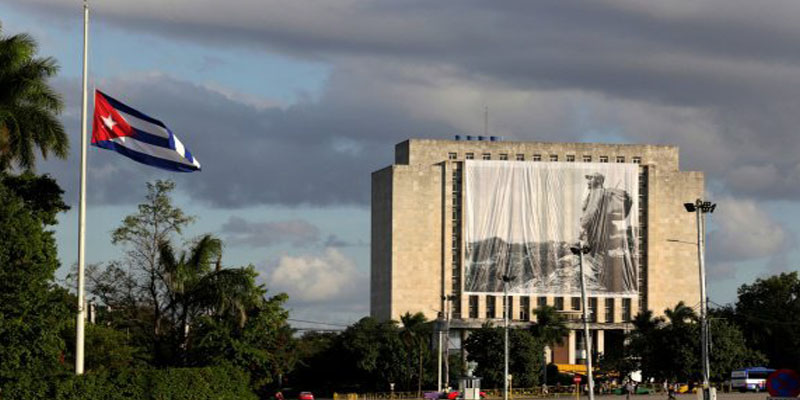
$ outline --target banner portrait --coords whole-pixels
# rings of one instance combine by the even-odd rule
[[[465,293],[497,293],[503,291],[502,276],[507,274],[516,278],[510,285],[509,293],[544,295],[580,295],[580,288],[578,256],[572,254],[570,248],[582,240],[591,249],[584,257],[587,292],[594,295],[633,295],[637,294],[638,254],[637,246],[639,189],[638,182],[639,166],[635,164],[615,163],[566,163],[468,160],[464,163],[463,195],[464,203]]]

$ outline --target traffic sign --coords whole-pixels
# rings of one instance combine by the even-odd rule
[[[800,377],[795,371],[787,369],[781,369],[771,373],[767,379],[767,389],[771,396],[776,397],[797,397],[800,393]]]
[[[574,376],[573,381],[576,385],[577,384],[581,383],[581,377],[579,376]]]

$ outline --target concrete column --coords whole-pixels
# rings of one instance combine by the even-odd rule
[[[593,332],[597,337],[597,347],[596,351],[598,354],[602,354],[605,352],[604,341],[604,330],[597,330]]]
[[[576,345],[576,335],[574,330],[570,330],[568,338],[568,364],[576,364],[576,353],[575,349]]]

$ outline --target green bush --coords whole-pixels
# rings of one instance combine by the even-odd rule
[[[219,400],[258,399],[249,387],[249,377],[244,371],[231,367],[218,366],[202,368],[180,368],[158,369],[149,368],[137,369],[124,369],[112,371],[98,371],[78,377],[70,377],[60,382],[56,388],[54,398],[58,400],[71,400],[75,399],[92,400],[142,399],[147,400],[181,400],[210,399]]]

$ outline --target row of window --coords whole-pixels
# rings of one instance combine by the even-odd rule
[[[490,319],[503,318],[506,309],[505,298],[501,296],[492,296],[486,296],[485,318]],[[515,315],[513,311],[513,301],[510,302],[508,311],[510,319],[525,321],[531,320],[531,316],[530,297],[523,295],[520,299],[520,309],[518,315]],[[614,322],[615,306],[615,298],[604,298],[604,314],[605,318],[604,322],[610,323]],[[589,322],[598,322],[597,318],[598,312],[598,297],[590,297],[588,300]],[[479,296],[473,295],[469,297],[469,318],[479,318],[478,306],[479,300]],[[622,298],[622,321],[626,322],[631,320],[631,298]],[[570,307],[572,311],[578,311],[582,310],[580,297],[570,297]],[[553,307],[557,310],[564,311],[564,297],[555,297]],[[541,296],[537,298],[537,309],[547,305],[547,297]],[[502,308],[500,315],[497,313],[497,297],[501,298]]]
[[[565,162],[576,162],[576,155],[569,154],[565,156]],[[492,160],[492,153],[481,153],[481,159],[486,160]],[[597,160],[601,163],[609,163],[609,156],[599,156]],[[626,163],[626,156],[616,156],[614,160],[618,163]],[[515,161],[525,161],[526,159],[525,154],[515,154]],[[582,162],[592,162],[593,158],[591,155],[583,155],[581,159]],[[450,152],[448,155],[448,159],[453,160],[458,160],[458,153],[454,152]],[[556,162],[559,161],[559,156],[555,154],[550,154],[548,159],[552,162]],[[531,160],[534,161],[542,161],[542,154],[533,154]],[[475,159],[475,153],[469,152],[465,154],[465,159],[470,160]],[[509,160],[509,154],[505,153],[499,153],[499,160]],[[637,164],[641,164],[641,157],[636,156],[631,158],[631,162]]]
[[[647,179],[648,167],[644,166],[641,170],[639,176],[639,220],[640,228],[638,236],[639,254],[638,286],[640,295],[639,298],[639,309],[648,310],[647,285],[648,278],[647,274],[648,256],[647,250],[648,238],[648,209],[646,205],[648,202],[648,181]]]
[[[456,163],[453,168],[452,175],[453,182],[451,196],[452,194],[452,244],[451,248],[452,260],[452,265],[451,290],[456,296],[460,295],[461,279],[461,253],[460,244],[461,240],[460,235],[461,231],[460,226],[461,200],[461,187],[460,183],[461,177],[461,167],[460,163]],[[454,316],[459,317],[461,312],[460,306],[460,302],[454,302]]]

